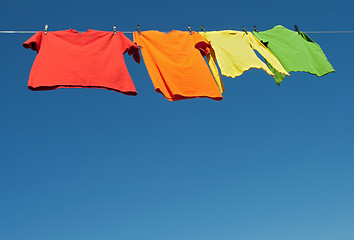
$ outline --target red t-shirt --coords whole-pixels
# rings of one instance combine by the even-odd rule
[[[38,52],[37,56],[33,64],[29,78],[28,88],[32,90],[50,90],[60,88],[102,88],[119,92],[129,95],[137,95],[135,87],[127,69],[124,59],[123,54],[127,52],[132,55],[136,62],[140,63],[139,47],[129,39],[121,32],[116,32],[115,36],[113,32],[91,30],[81,33],[75,30],[71,29],[69,30],[49,32],[45,35],[41,30],[34,35],[22,45],[26,48],[30,48]]]

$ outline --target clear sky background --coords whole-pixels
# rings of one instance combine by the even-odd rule
[[[135,97],[100,89],[60,89],[49,91],[33,92],[27,89],[28,77],[36,52],[22,48],[22,43],[33,34],[1,34],[0,153],[0,239],[9,240],[196,240],[354,240],[354,145],[354,79],[353,74],[354,34],[308,34],[312,39],[319,44],[336,71],[321,78],[305,73],[293,73],[278,87],[273,78],[261,70],[253,69],[234,79],[223,77],[225,88],[224,99],[219,102],[208,99],[198,99],[169,102],[161,94],[155,93],[144,63],[138,64],[126,55],[127,65],[138,92]],[[244,25],[250,31],[255,24],[261,32],[280,24],[292,30],[296,23],[301,31],[354,30],[353,1],[211,1],[92,1],[18,1],[2,0],[0,10],[0,30],[43,30],[46,23],[50,30],[63,30],[72,28],[82,32],[91,29],[110,31],[115,23],[119,31],[134,31],[139,23],[142,30],[187,30],[187,24],[198,32],[202,23],[206,30],[241,30]],[[131,40],[133,34],[126,34]]]

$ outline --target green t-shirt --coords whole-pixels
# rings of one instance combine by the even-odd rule
[[[303,32],[298,33],[290,30],[280,25],[276,25],[273,29],[261,32],[253,32],[254,35],[267,46],[272,53],[276,56],[285,69],[289,72],[301,71],[310,73],[318,76],[322,76],[335,71],[328,61],[320,46],[311,39]],[[278,85],[282,82],[286,75],[280,73],[276,70],[268,63],[269,68],[274,74],[274,78]]]

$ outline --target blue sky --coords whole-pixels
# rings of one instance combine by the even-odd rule
[[[60,89],[51,91],[33,92],[27,89],[27,81],[36,52],[22,48],[22,44],[31,34],[0,34],[2,49],[0,59],[2,87],[0,97],[0,147],[0,238],[8,240],[92,240],[96,239],[163,240],[236,240],[311,240],[354,239],[353,146],[354,136],[353,123],[354,117],[353,74],[354,34],[308,34],[311,38],[321,46],[336,72],[320,78],[304,73],[293,73],[278,87],[273,79],[262,70],[253,69],[234,79],[223,77],[225,88],[224,99],[219,102],[207,99],[199,99],[169,102],[161,94],[155,93],[144,63],[136,64],[131,57],[126,56],[127,65],[139,95],[134,97],[102,89]],[[250,30],[255,24],[261,32],[280,24],[292,30],[296,23],[302,31],[354,30],[352,11],[354,5],[353,1],[298,1],[294,2],[276,1],[237,2],[233,1],[203,2],[129,1],[63,1],[54,3],[45,1],[14,1],[2,0],[0,12],[0,30],[43,30],[46,23],[50,30],[62,30],[71,28],[81,31],[89,29],[110,31],[115,23],[119,31],[134,31],[138,23],[142,30],[187,30],[187,25],[198,31],[202,23],[206,30],[241,30],[242,25]],[[133,34],[126,34],[131,40]]]

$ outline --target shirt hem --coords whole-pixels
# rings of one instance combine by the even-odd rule
[[[63,85],[45,86],[40,86],[36,87],[28,85],[30,86],[26,87],[30,90],[35,91],[39,91],[54,90],[60,88],[91,88],[100,89],[104,89],[121,93],[127,95],[134,96],[138,95],[136,91],[124,91],[112,88],[100,86],[91,86],[73,85]]]

